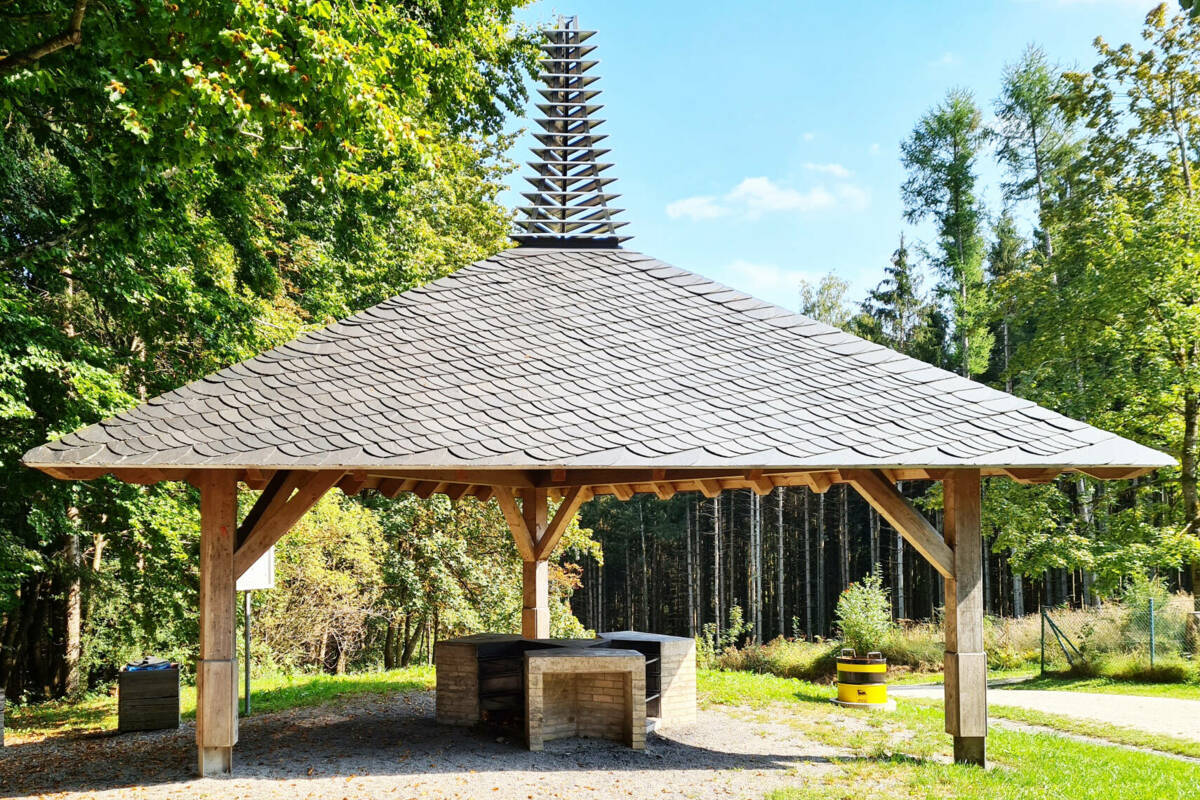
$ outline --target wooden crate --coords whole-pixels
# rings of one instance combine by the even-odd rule
[[[176,664],[169,669],[132,671],[124,670],[119,673],[118,696],[118,729],[121,732],[155,730],[176,728],[180,725],[179,696],[179,672]]]

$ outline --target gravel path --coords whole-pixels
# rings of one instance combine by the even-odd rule
[[[1149,732],[1200,741],[1200,700],[1047,690],[1032,690],[988,688],[988,705],[1013,706],[1133,728]],[[893,686],[888,689],[895,696],[943,699],[942,686],[928,685]]]
[[[195,749],[192,725],[174,731],[18,744],[0,750],[0,795],[63,798],[182,798],[277,800],[385,798],[498,798],[508,800],[535,798],[762,798],[765,793],[782,785],[798,785],[832,767],[826,759],[845,753],[806,739],[787,724],[765,723],[731,709],[701,711],[697,723],[649,736],[644,754],[594,739],[549,741],[543,753],[529,753],[516,742],[480,731],[443,727],[434,722],[432,692],[357,698],[338,705],[253,716],[241,722],[241,740],[235,751],[235,778],[192,780]]]

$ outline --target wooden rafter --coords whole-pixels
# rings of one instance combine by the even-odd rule
[[[946,578],[954,578],[954,557],[950,548],[937,531],[920,512],[915,509],[897,490],[895,486],[881,472],[874,470],[845,470],[842,475],[876,510],[918,550],[934,568]]]
[[[234,577],[239,577],[290,529],[327,491],[335,486],[345,473],[341,469],[315,472],[290,472],[285,475],[274,492],[248,526],[239,526],[237,539],[238,545],[234,555]]]
[[[548,524],[545,531],[535,545],[534,552],[535,560],[545,560],[551,554],[580,507],[590,496],[590,492],[582,487],[575,487],[569,490],[558,508],[554,517]]]

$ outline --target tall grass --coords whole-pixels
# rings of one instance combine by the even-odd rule
[[[1058,650],[1059,661],[1053,658],[1057,645],[1051,635],[1047,640],[1048,668],[1079,677],[1106,677],[1122,680],[1161,682],[1200,682],[1200,666],[1184,649],[1184,622],[1190,599],[1177,596],[1165,601],[1162,614],[1156,613],[1156,623],[1162,622],[1164,632],[1156,636],[1156,662],[1151,669],[1136,614],[1123,604],[1109,603],[1097,609],[1055,611],[1052,617],[1084,653],[1069,670]],[[727,641],[722,648],[701,648],[701,662],[710,668],[751,671],[817,682],[834,679],[840,642],[779,639],[765,644],[737,647]],[[1041,652],[1041,617],[1037,613],[1018,618],[985,617],[984,636],[990,670],[1039,669]],[[900,672],[934,673],[942,671],[945,645],[941,620],[897,626],[872,648],[883,652],[893,673]]]

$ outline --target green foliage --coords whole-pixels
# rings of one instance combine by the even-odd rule
[[[719,632],[716,623],[706,623],[697,639],[697,664],[703,667],[710,668],[718,664],[723,653],[736,648],[753,630],[753,625],[744,620],[744,613],[740,605],[734,605],[729,609],[726,624]]]
[[[839,596],[835,610],[839,633],[843,646],[854,649],[861,657],[870,651],[880,650],[886,643],[895,629],[891,614],[891,603],[888,591],[883,586],[882,577],[877,571],[846,588]]]
[[[33,608],[12,633],[15,643],[0,661],[0,681],[16,696],[27,685],[61,692],[64,633],[60,597],[81,578],[85,613],[85,676],[97,681],[123,659],[146,650],[182,656],[194,637],[194,528],[178,520],[194,514],[194,497],[176,487],[134,488],[107,481],[68,485],[18,465],[21,454],[33,447],[433,278],[504,247],[507,215],[496,202],[508,139],[498,136],[506,113],[519,111],[536,50],[512,20],[520,0],[450,3],[219,2],[86,5],[78,44],[26,59],[21,54],[67,23],[67,8],[37,0],[18,0],[5,6],[5,58],[0,65],[0,424],[0,614]]]
[[[939,235],[939,252],[931,258],[942,280],[937,291],[950,310],[954,338],[953,361],[962,375],[970,377],[986,369],[993,342],[987,323],[989,308],[983,270],[984,242],[982,233],[983,209],[977,195],[977,160],[987,138],[980,111],[970,93],[959,88],[949,91],[944,101],[922,117],[907,140],[901,144],[902,162],[909,175],[902,187],[906,221],[913,222],[932,219]]]

